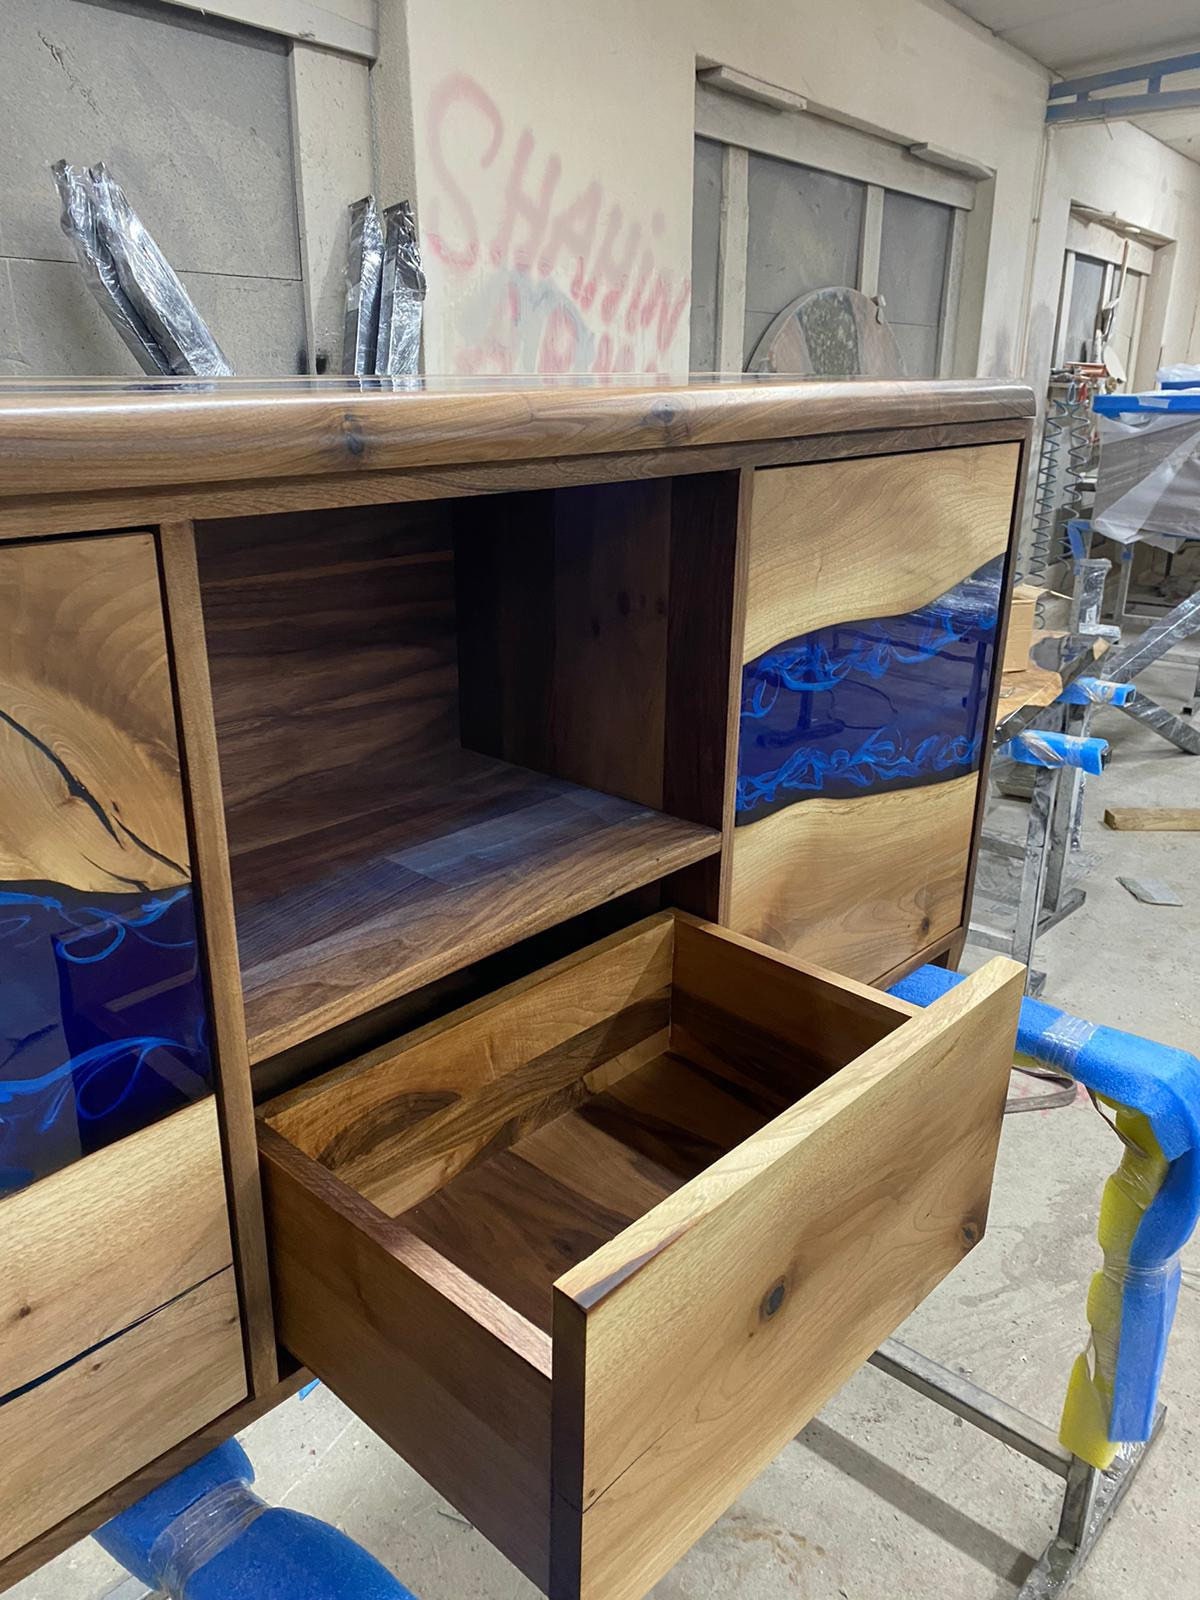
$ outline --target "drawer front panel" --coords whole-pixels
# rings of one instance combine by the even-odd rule
[[[729,920],[742,931],[865,978],[876,978],[961,924],[979,769],[989,736],[988,721],[1019,447],[1001,444],[757,472],[752,513]]]
[[[915,1017],[562,1278],[555,1288],[554,1448],[569,1447],[582,1458],[579,1478],[556,1474],[551,1591],[556,1600],[639,1600],[978,1240],[984,1227],[1024,973],[1012,962],[996,961],[954,990],[954,1003]]]
[[[0,980],[6,998],[0,1022],[0,1199],[207,1095],[212,1084],[171,684],[154,539],[145,533],[0,548],[0,918]]]
[[[231,1246],[215,1101],[210,1097],[0,1201],[0,1398],[39,1380],[64,1363],[126,1329],[231,1264]]]
[[[10,1554],[239,1402],[247,1393],[234,1273],[230,1266],[121,1335],[90,1350],[52,1376],[0,1404],[0,1558]]]

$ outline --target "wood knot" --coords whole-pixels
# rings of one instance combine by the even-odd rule
[[[358,420],[352,412],[346,412],[343,421],[343,442],[350,455],[360,459],[365,453],[366,443],[361,432]]]
[[[765,1294],[760,1305],[760,1319],[766,1321],[774,1317],[781,1309],[785,1301],[787,1293],[787,1287],[786,1280],[781,1278]]]
[[[981,1235],[981,1227],[975,1220],[969,1219],[962,1225],[961,1234],[964,1245],[969,1249],[974,1247],[979,1242]]]
[[[658,401],[651,407],[650,416],[653,421],[667,428],[675,421],[680,414],[679,407],[671,401],[664,399]]]
[[[22,1304],[17,1310],[16,1316],[18,1321],[32,1315],[32,1307],[28,1304]]]

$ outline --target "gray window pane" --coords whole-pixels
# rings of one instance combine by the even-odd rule
[[[907,374],[914,377],[936,376],[938,335],[941,319],[953,214],[951,207],[889,190],[884,197],[880,254],[879,291],[885,302],[887,320],[894,329]]]
[[[1107,268],[1105,262],[1078,255],[1075,259],[1065,345],[1064,360],[1068,362],[1091,360],[1092,342],[1100,311]]]
[[[857,286],[865,185],[752,152],[749,158],[749,232],[744,362],[748,362],[760,337],[778,313],[798,297],[813,290],[844,285]]]
[[[692,288],[690,364],[693,371],[709,371],[716,367],[716,309],[723,147],[714,141],[697,138],[695,142],[692,244]]]

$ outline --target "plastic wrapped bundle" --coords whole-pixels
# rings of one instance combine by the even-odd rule
[[[1093,522],[1096,531],[1124,543],[1142,541],[1173,551],[1189,540],[1200,538],[1200,390],[1181,390],[1134,395],[1102,396],[1095,401],[1100,440],[1100,456]]]
[[[378,374],[394,376],[416,376],[418,369],[426,281],[421,266],[415,219],[409,202],[401,202],[384,211],[385,233],[379,324],[375,369]]]
[[[130,204],[122,188],[101,163],[88,170],[99,238],[113,259],[121,287],[162,350],[173,374],[217,377],[233,375],[231,367],[167,259]]]
[[[61,227],[73,246],[91,292],[145,373],[165,376],[171,370],[167,359],[121,285],[112,257],[99,239],[90,188],[82,172],[61,159],[51,167],[61,200]]]
[[[372,374],[375,370],[384,241],[382,227],[373,195],[354,201],[351,207],[347,283],[343,371],[354,374]]]

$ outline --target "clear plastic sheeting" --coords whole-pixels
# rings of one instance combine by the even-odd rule
[[[367,196],[351,204],[348,259],[343,369],[348,374],[366,375],[374,373],[375,367],[384,243],[382,226],[373,196]]]
[[[1200,388],[1200,364],[1181,363],[1161,368],[1157,371],[1156,380],[1160,388]]]
[[[396,377],[417,376],[426,282],[422,269],[414,215],[408,202],[402,201],[384,211],[385,228],[378,332],[375,366],[376,374]]]
[[[1136,397],[1138,407],[1098,414],[1100,455],[1093,521],[1095,531],[1123,543],[1144,542],[1173,552],[1190,540],[1200,538],[1200,392],[1179,391]],[[1195,399],[1195,405],[1181,408],[1177,402]]]
[[[171,374],[213,377],[232,376],[232,369],[169,262],[128,201],[126,194],[102,163],[88,170],[98,234],[113,260],[121,286],[166,357]]]
[[[1040,1063],[1072,1075],[1081,1052],[1096,1032],[1096,1025],[1067,1013],[1060,1013],[1051,1025],[1043,1029],[1039,1035],[1037,1059]]]
[[[61,160],[51,167],[62,204],[61,225],[64,233],[71,242],[84,273],[89,289],[146,374],[169,375],[171,371],[168,361],[120,283],[113,257],[99,238],[90,185],[84,173]]]
[[[244,1481],[236,1480],[218,1484],[174,1519],[163,1531],[149,1553],[151,1569],[159,1574],[162,1590],[169,1600],[187,1600],[189,1580],[244,1533],[269,1507]]]

